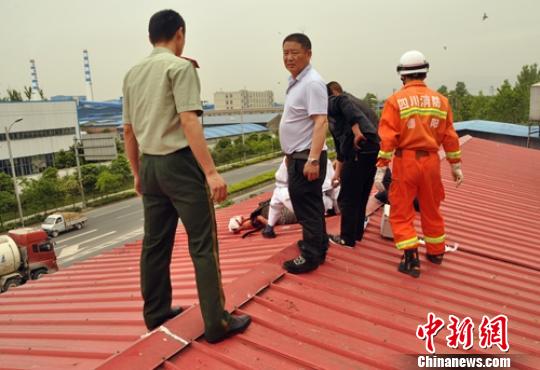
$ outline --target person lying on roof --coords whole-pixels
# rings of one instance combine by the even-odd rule
[[[276,236],[274,229],[275,225],[281,225],[297,223],[288,190],[288,184],[287,169],[284,156],[283,160],[275,174],[276,186],[273,192],[271,199],[260,203],[258,207],[251,213],[249,217],[237,216],[232,217],[229,222],[229,231],[235,233],[239,233],[244,230],[252,230],[243,235],[246,236],[261,229],[263,237],[268,238],[275,238]],[[335,172],[329,160],[328,162],[327,173],[322,187],[325,210],[327,215],[335,215],[339,213],[339,209],[337,203],[337,198],[340,190],[339,186],[333,187],[331,181]]]

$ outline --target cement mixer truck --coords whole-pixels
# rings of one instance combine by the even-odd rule
[[[55,243],[50,239],[45,231],[38,229],[23,228],[12,230],[6,235],[0,235],[0,292],[4,292],[11,288],[22,284],[31,279],[38,279],[44,274],[52,273],[58,271],[54,247]]]

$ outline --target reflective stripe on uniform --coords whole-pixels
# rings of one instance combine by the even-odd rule
[[[381,150],[380,150],[378,154],[378,158],[389,159],[389,161],[392,157],[393,152],[385,152]]]
[[[446,119],[447,115],[447,112],[439,109],[433,108],[427,108],[413,107],[411,108],[405,109],[400,112],[400,119],[404,119],[416,114],[426,116],[433,116],[439,118]]]
[[[396,243],[395,244],[398,250],[399,249],[406,249],[410,247],[414,247],[418,245],[419,243],[418,237],[416,237]]]
[[[435,244],[443,243],[445,240],[446,235],[445,234],[441,234],[443,235],[436,237],[432,237],[424,236],[424,239],[426,243]]]
[[[452,152],[446,152],[446,157],[449,159],[457,159],[461,158],[461,152],[459,149],[458,151]]]

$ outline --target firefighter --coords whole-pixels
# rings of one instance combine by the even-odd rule
[[[440,174],[440,162],[438,152],[441,143],[446,153],[446,158],[451,165],[453,178],[458,187],[463,181],[463,174],[461,168],[461,154],[458,137],[454,128],[451,108],[446,97],[428,88],[424,82],[430,65],[420,51],[409,51],[403,54],[397,67],[397,71],[404,86],[386,100],[379,126],[379,135],[381,139],[381,149],[378,155],[375,185],[378,190],[384,190],[383,177],[393,156],[393,177],[389,195],[391,206],[390,221],[396,247],[404,251],[398,270],[415,278],[420,275],[420,262],[418,256],[418,247],[420,243],[413,224],[415,216],[413,200],[416,196],[419,202],[422,227],[426,248],[426,257],[431,263],[442,264],[445,248],[444,221],[439,209],[441,202],[445,196]]]

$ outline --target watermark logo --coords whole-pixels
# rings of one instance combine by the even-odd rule
[[[485,349],[490,348],[494,345],[498,346],[502,352],[507,352],[510,347],[508,339],[508,318],[504,315],[499,315],[490,320],[487,316],[484,316],[480,325],[479,330],[480,347]]]
[[[490,318],[484,315],[478,329],[479,348],[487,349],[496,346],[503,352],[507,352],[510,348],[508,336],[508,320],[507,316],[503,314]],[[474,344],[474,333],[475,325],[472,319],[468,317],[461,319],[453,315],[449,315],[446,327],[449,333],[446,337],[446,345],[450,348],[457,349],[460,347],[465,350],[471,349]],[[431,312],[427,316],[427,322],[418,326],[416,330],[416,335],[418,339],[425,341],[425,345],[427,352],[432,354],[436,352],[435,345],[435,338],[438,334],[445,326],[445,321]]]
[[[434,338],[444,326],[444,322],[441,318],[437,317],[433,313],[429,312],[427,318],[428,320],[426,324],[417,326],[416,335],[418,339],[425,340],[426,350],[430,353],[435,353]]]

